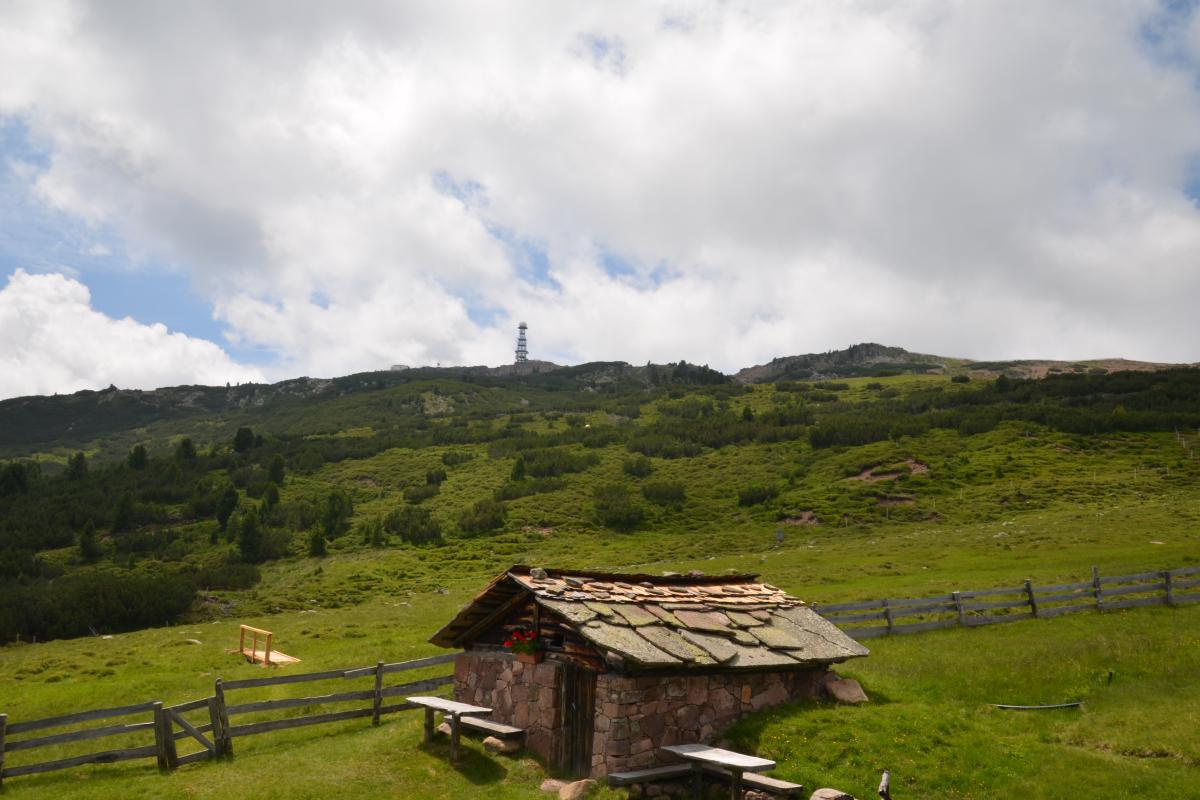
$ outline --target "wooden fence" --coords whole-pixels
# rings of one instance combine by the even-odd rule
[[[404,684],[384,686],[387,675],[446,664],[454,661],[457,652],[415,660],[388,664],[381,661],[369,667],[228,681],[216,679],[212,696],[167,707],[160,701],[75,713],[35,720],[10,723],[6,714],[0,713],[0,783],[6,778],[65,769],[86,764],[115,762],[132,759],[155,758],[160,769],[169,770],[182,765],[233,753],[233,739],[296,727],[370,717],[373,725],[379,725],[381,715],[418,708],[411,703],[384,704],[385,699],[428,692],[453,682],[453,675],[443,675]],[[373,680],[373,688],[320,695],[272,699],[230,704],[226,694],[241,690],[317,681],[367,679]],[[136,745],[16,766],[6,766],[6,754],[16,752],[108,737],[146,737]],[[232,718],[291,709],[370,700],[370,706],[316,714],[258,719],[240,724],[231,724]],[[15,740],[13,735],[123,717],[135,720]],[[200,749],[180,755],[179,741],[198,744]],[[204,712],[204,719],[189,719],[184,715]]]
[[[1095,566],[1090,580],[1074,583],[1038,586],[1027,580],[1020,586],[973,591],[960,591],[935,597],[874,600],[850,603],[814,604],[814,609],[856,639],[961,626],[972,627],[1093,610],[1097,611],[1163,604],[1176,605],[1200,601],[1200,578],[1190,577],[1200,574],[1200,565],[1164,571],[1155,571],[1116,576],[1101,576]]]

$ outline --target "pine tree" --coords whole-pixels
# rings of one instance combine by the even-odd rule
[[[327,552],[326,541],[323,531],[316,527],[312,532],[309,542],[309,555],[315,557],[321,557],[325,556]]]
[[[262,538],[257,515],[250,513],[243,514],[239,527],[239,547],[242,560],[249,563],[255,563],[261,560]]]
[[[283,486],[285,479],[285,463],[282,455],[277,453],[272,459],[269,465],[268,472],[268,479],[278,486]]]
[[[95,536],[95,525],[90,517],[86,522],[80,534],[79,545],[80,555],[85,562],[93,562],[99,558],[102,554],[102,550]]]

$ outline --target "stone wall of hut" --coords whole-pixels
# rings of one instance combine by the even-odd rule
[[[659,753],[662,745],[693,743],[711,743],[741,717],[749,712],[791,701],[818,696],[826,669],[821,667],[807,670],[758,673],[734,672],[705,675],[625,676],[614,673],[602,673],[597,678],[595,731],[593,738],[592,776],[677,762],[673,757]]]
[[[466,652],[456,657],[454,694],[455,700],[494,709],[490,719],[526,729],[526,748],[547,763],[553,762],[562,724],[560,687],[562,666],[554,661],[544,661],[536,665],[523,663],[507,653],[481,652]]]
[[[597,674],[592,752],[592,777],[674,762],[658,752],[662,745],[703,742],[711,743],[746,713],[795,700],[818,697],[826,669],[818,668],[777,672],[734,672],[694,675],[627,676],[612,672]],[[467,652],[456,658],[454,699],[494,709],[492,719],[526,729],[526,748],[548,764],[558,759],[564,722],[561,707],[562,664],[550,659],[536,665],[519,663],[509,653]]]

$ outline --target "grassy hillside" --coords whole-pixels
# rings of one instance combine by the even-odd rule
[[[513,562],[599,569],[750,571],[809,601],[827,602],[1084,579],[1093,564],[1110,573],[1166,568],[1200,562],[1200,370],[982,381],[922,374],[743,386],[687,364],[656,375],[603,365],[554,377],[420,376],[378,386],[154,422],[133,440],[116,439],[129,453],[119,461],[61,448],[54,470],[24,458],[0,466],[0,633],[0,707],[14,719],[150,699],[181,701],[207,694],[213,678],[255,674],[229,654],[240,621],[276,630],[279,648],[303,659],[303,670],[358,666],[431,653],[425,639],[491,576]],[[872,641],[873,656],[849,668],[876,698],[868,708],[801,707],[755,716],[731,735],[736,744],[780,760],[780,775],[868,794],[880,768],[894,769],[897,798],[1078,797],[1085,781],[1127,794],[1137,785],[1180,797],[1197,764],[1197,735],[1182,722],[1200,712],[1194,642],[1197,609],[1149,609]],[[533,797],[543,773],[531,762],[473,755],[462,770],[448,769],[441,748],[422,749],[416,719],[403,714],[375,730],[355,722],[241,740],[234,763],[193,766],[165,778],[135,764],[13,780],[4,792],[15,795],[227,797],[252,782],[267,796],[319,796],[336,785],[349,797],[379,796]],[[1088,697],[1084,711],[1025,718],[995,713],[986,703],[1050,701]],[[1070,776],[1050,773],[1042,762],[1069,765]]]

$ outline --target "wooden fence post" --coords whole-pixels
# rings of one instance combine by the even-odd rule
[[[178,766],[178,758],[174,735],[174,727],[171,720],[170,713],[167,709],[163,708],[160,706],[156,711],[158,722],[162,730],[163,749],[167,768],[174,771]]]
[[[7,721],[7,714],[0,713],[0,787],[3,783],[3,769],[5,744]]]
[[[892,634],[894,625],[894,622],[892,613],[888,599],[884,599],[882,602],[882,606],[883,606],[888,635]]]
[[[965,627],[966,626],[964,606],[961,597],[960,592],[956,591],[951,594],[956,607],[958,618],[958,624]]]
[[[222,755],[232,755],[233,751],[231,731],[221,678],[215,679],[214,694],[220,725],[220,741],[218,752]],[[213,734],[217,734],[216,729]]]
[[[1038,608],[1031,581],[1028,579],[1024,581],[1024,586],[1032,614],[1035,618],[1039,616]]]
[[[1168,570],[1162,573],[1164,584],[1165,595],[1164,602],[1169,605],[1174,605],[1173,594],[1173,578],[1172,571]]]
[[[1093,589],[1097,606],[1097,610],[1103,611],[1103,592],[1097,565],[1092,567],[1093,585]]]
[[[166,734],[164,729],[163,716],[164,716],[163,705],[161,701],[154,702],[152,711],[155,737],[155,745],[158,768],[163,771],[169,768],[166,745]]]
[[[223,738],[221,735],[221,718],[216,696],[208,698],[208,707],[210,723],[212,728],[211,733],[213,739],[214,749],[213,756],[220,756],[223,751]]]
[[[383,697],[383,688],[384,662],[381,660],[376,663],[373,704],[372,725],[379,726]]]

